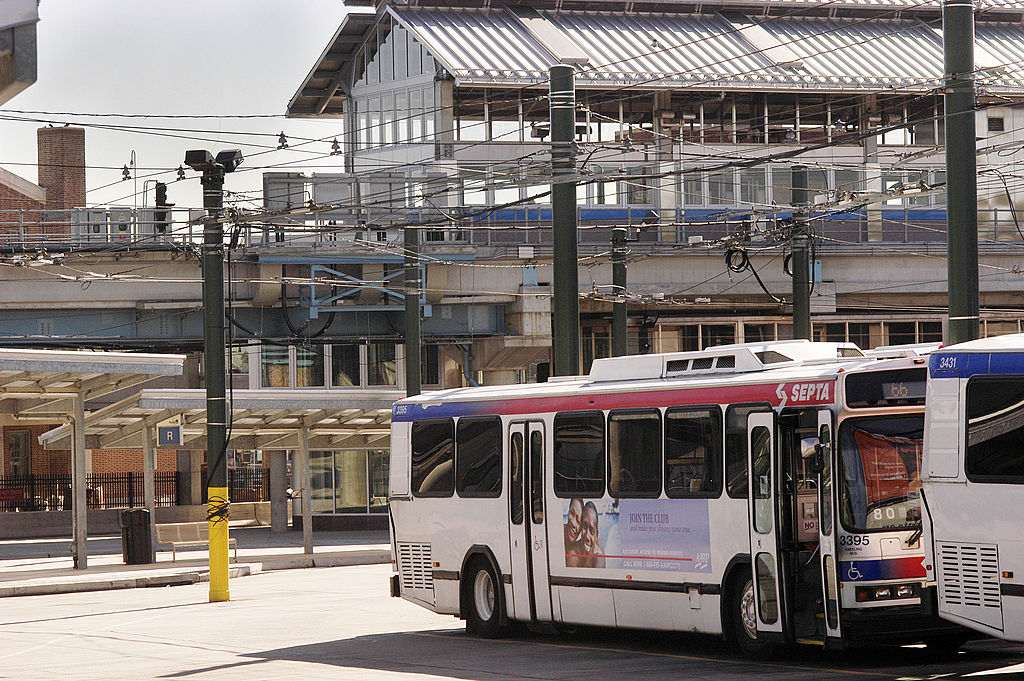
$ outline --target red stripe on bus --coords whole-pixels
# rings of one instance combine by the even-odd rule
[[[599,558],[597,557],[608,558],[635,559],[648,560],[666,560],[687,561],[692,562],[693,558],[678,558],[672,557],[650,556],[615,555],[597,554],[564,554],[568,558]]]

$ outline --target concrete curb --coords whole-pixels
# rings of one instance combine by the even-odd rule
[[[65,581],[45,582],[38,578],[19,583],[15,582],[5,586],[0,586],[0,598],[8,597],[48,595],[122,589],[188,585],[209,581],[209,569],[192,567],[178,572],[167,572],[133,577],[113,572],[80,579],[69,579]],[[390,549],[358,549],[334,554],[271,556],[257,557],[253,560],[230,565],[229,578],[237,578],[269,571],[321,567],[334,567],[391,563]]]

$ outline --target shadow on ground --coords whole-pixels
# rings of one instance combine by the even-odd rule
[[[589,629],[554,635],[531,633],[500,640],[484,640],[469,636],[460,629],[377,634],[245,654],[252,659],[228,665],[195,669],[169,675],[163,678],[185,678],[219,670],[238,668],[239,673],[269,661],[290,661],[321,664],[358,670],[424,675],[467,681],[492,681],[500,679],[567,679],[583,681],[680,678],[693,679],[730,679],[767,678],[791,680],[936,678],[930,675],[955,676],[1024,662],[1024,649],[992,641],[970,643],[963,652],[941,655],[923,648],[870,648],[838,652],[802,647],[769,662],[751,662],[741,657],[733,648],[717,637],[649,632]]]

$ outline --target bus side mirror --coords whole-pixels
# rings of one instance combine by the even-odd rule
[[[808,465],[811,473],[815,475],[820,475],[825,469],[825,457],[828,446],[817,442],[814,446],[814,452],[809,461]]]

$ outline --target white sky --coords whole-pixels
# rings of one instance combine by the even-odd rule
[[[187,181],[173,182],[187,149],[240,148],[247,160],[224,182],[228,191],[251,191],[258,200],[263,166],[298,161],[282,170],[327,172],[341,158],[328,159],[331,138],[341,136],[341,120],[265,119],[159,119],[160,114],[281,114],[347,13],[340,0],[43,0],[39,5],[37,82],[0,106],[0,117],[19,116],[54,119],[60,123],[170,127],[209,131],[173,133],[203,139],[188,139],[86,127],[87,200],[89,204],[133,206],[135,181],[120,182],[122,165],[128,164],[134,149],[139,170],[137,202],[142,206],[143,181],[146,177],[169,182],[168,200],[180,206],[202,206],[198,175],[187,168]],[[0,120],[0,166],[34,183],[37,179],[35,129],[47,123]],[[93,118],[16,114],[12,110],[63,112],[147,114],[146,118]],[[304,138],[324,138],[328,141],[277,152],[277,136],[283,129],[293,148]],[[266,146],[274,150],[256,156]],[[256,136],[239,132],[266,133]]]

